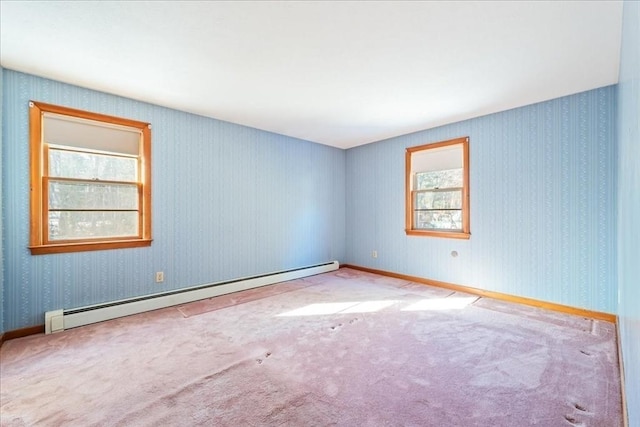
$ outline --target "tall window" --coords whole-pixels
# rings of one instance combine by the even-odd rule
[[[41,254],[149,246],[151,242],[151,176],[150,167],[151,139],[150,124],[36,102],[30,102],[31,222],[30,250],[32,254]]]
[[[465,137],[421,146],[407,148],[406,153],[406,234],[414,235],[468,239],[470,235],[469,216],[469,153],[468,148],[469,138]]]

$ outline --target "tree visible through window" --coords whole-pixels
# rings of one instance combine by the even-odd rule
[[[468,179],[468,138],[461,138],[443,142],[408,148],[406,156],[406,210],[406,233],[412,235],[425,235],[441,237],[469,238],[469,202]]]
[[[416,229],[440,229],[462,231],[462,204],[463,172],[460,168],[440,171],[420,172],[415,173],[416,185],[414,205],[414,224]]]
[[[31,144],[31,252],[36,254],[146,246],[150,245],[150,133],[149,124],[33,102],[30,106]]]

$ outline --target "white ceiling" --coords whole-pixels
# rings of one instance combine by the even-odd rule
[[[622,1],[441,2],[284,2],[243,2],[7,1],[0,1],[0,63],[4,67],[123,96],[333,146],[347,148],[382,139],[617,83],[621,32]]]

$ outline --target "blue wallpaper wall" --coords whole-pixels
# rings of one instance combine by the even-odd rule
[[[48,310],[74,307],[308,265],[331,260],[345,260],[345,154],[342,150],[93,91],[4,69],[2,98],[4,108],[3,151],[4,270],[4,331],[43,323],[43,313]],[[150,122],[152,126],[153,245],[149,248],[31,256],[27,248],[29,218],[28,103],[30,99]],[[154,280],[156,271],[165,271],[165,282],[159,286]]]
[[[609,87],[371,144],[344,151],[55,82],[4,69],[3,117],[4,303],[4,331],[41,323],[43,311],[63,307],[67,308],[315,263],[330,259],[613,313],[617,311],[616,266],[616,156],[615,139],[616,87]],[[154,245],[150,248],[31,257],[28,251],[28,145],[27,100],[37,100],[153,122],[153,169]],[[463,135],[471,136],[471,237],[470,241],[413,237],[404,235],[404,148]],[[165,271],[165,284],[157,285],[153,280],[155,271]]]
[[[619,319],[622,353],[625,367],[627,404],[630,426],[640,426],[640,347],[640,266],[638,252],[638,242],[640,238],[640,154],[640,3],[627,1],[624,4],[620,73],[618,91],[618,122],[619,166],[618,211]]]
[[[615,313],[617,308],[616,275],[616,88],[612,86],[395,138],[347,150],[347,263],[412,275],[600,311]],[[404,232],[404,148],[462,136],[470,136],[471,240],[463,240],[406,236]],[[378,258],[371,258],[371,250],[377,250]],[[459,257],[451,257],[452,250],[458,251]]]

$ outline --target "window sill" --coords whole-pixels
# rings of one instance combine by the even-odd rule
[[[445,238],[462,239],[470,239],[471,234],[467,232],[459,232],[437,231],[418,230],[410,229],[405,230],[407,236],[435,237]]]
[[[142,247],[146,247],[151,246],[152,239],[136,239],[134,240],[106,241],[91,242],[69,243],[52,244],[33,246],[29,247],[32,255],[37,255],[63,253],[78,252],[102,250],[118,249]]]

